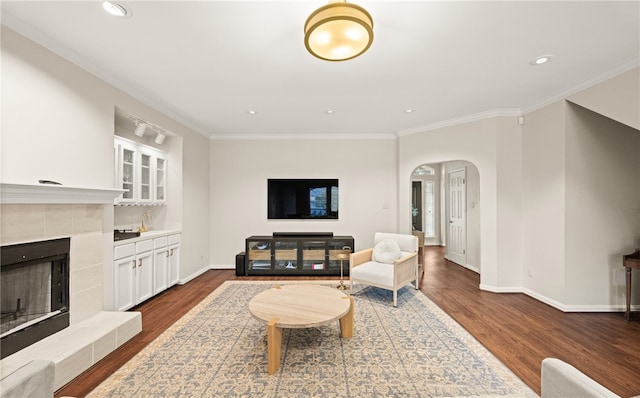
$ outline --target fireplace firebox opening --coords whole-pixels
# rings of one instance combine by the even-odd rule
[[[49,240],[4,246],[0,249],[0,305],[1,311],[0,334],[0,357],[3,358],[69,326],[69,264],[70,238]]]

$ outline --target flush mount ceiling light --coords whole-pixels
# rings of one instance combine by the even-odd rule
[[[138,122],[137,124],[136,122],[136,127],[134,133],[135,135],[139,137],[143,137],[147,126],[145,123],[142,123]]]
[[[121,17],[130,17],[131,13],[126,6],[115,2],[109,1],[103,1],[102,5],[105,11],[114,16]]]
[[[304,40],[306,49],[315,57],[329,61],[342,61],[354,58],[362,54],[371,46],[373,39],[373,21],[371,15],[363,8],[354,4],[348,3],[344,0],[335,0],[316,10],[308,17],[304,28],[305,36]]]
[[[529,64],[533,66],[540,65],[544,64],[550,61],[553,57],[553,55],[552,54],[548,54],[546,55],[542,55],[529,62]]]

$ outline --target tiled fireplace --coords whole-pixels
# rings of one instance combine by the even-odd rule
[[[69,302],[70,324],[78,323],[102,311],[103,307],[102,302],[103,291],[102,287],[103,205],[97,204],[1,204],[0,209],[0,221],[1,225],[0,242],[2,246],[70,237],[69,264]]]
[[[105,189],[50,187],[34,185],[0,184],[0,246],[64,239],[68,238],[68,304],[69,326],[5,358],[0,361],[0,373],[3,378],[10,376],[34,360],[47,360],[55,363],[55,375],[54,386],[57,390],[141,331],[141,318],[140,313],[103,311],[104,251],[110,247],[112,226],[104,223],[113,216],[105,212],[113,211],[113,199],[120,191]]]

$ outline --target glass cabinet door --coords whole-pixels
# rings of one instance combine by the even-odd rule
[[[135,183],[135,171],[134,164],[136,151],[125,147],[121,147],[120,155],[121,159],[121,163],[120,165],[121,171],[120,175],[121,181],[121,188],[126,191],[122,195],[122,201],[135,201],[135,193],[134,189]]]
[[[289,270],[294,271],[298,269],[298,249],[297,251],[298,245],[297,241],[274,241],[275,268],[280,271],[285,271]]]
[[[302,254],[303,260],[303,270],[308,271],[318,271],[320,272],[326,270],[326,246],[325,241],[303,241],[303,250]]]
[[[165,194],[166,172],[166,160],[162,158],[158,157],[156,160],[156,195],[155,200],[159,202],[165,201]]]
[[[140,196],[139,200],[142,202],[147,202],[151,201],[151,156],[145,153],[141,153],[140,170]]]
[[[248,248],[247,259],[248,271],[271,271],[271,245],[269,241],[255,240],[250,240],[246,243]]]

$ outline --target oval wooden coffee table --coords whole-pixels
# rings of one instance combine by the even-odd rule
[[[249,310],[253,317],[267,324],[267,344],[268,372],[271,376],[276,373],[280,363],[282,332],[282,328],[306,328],[320,326],[339,319],[341,338],[349,338],[353,337],[353,319],[354,299],[339,290],[327,286],[301,284],[276,286],[254,296],[249,304]]]

